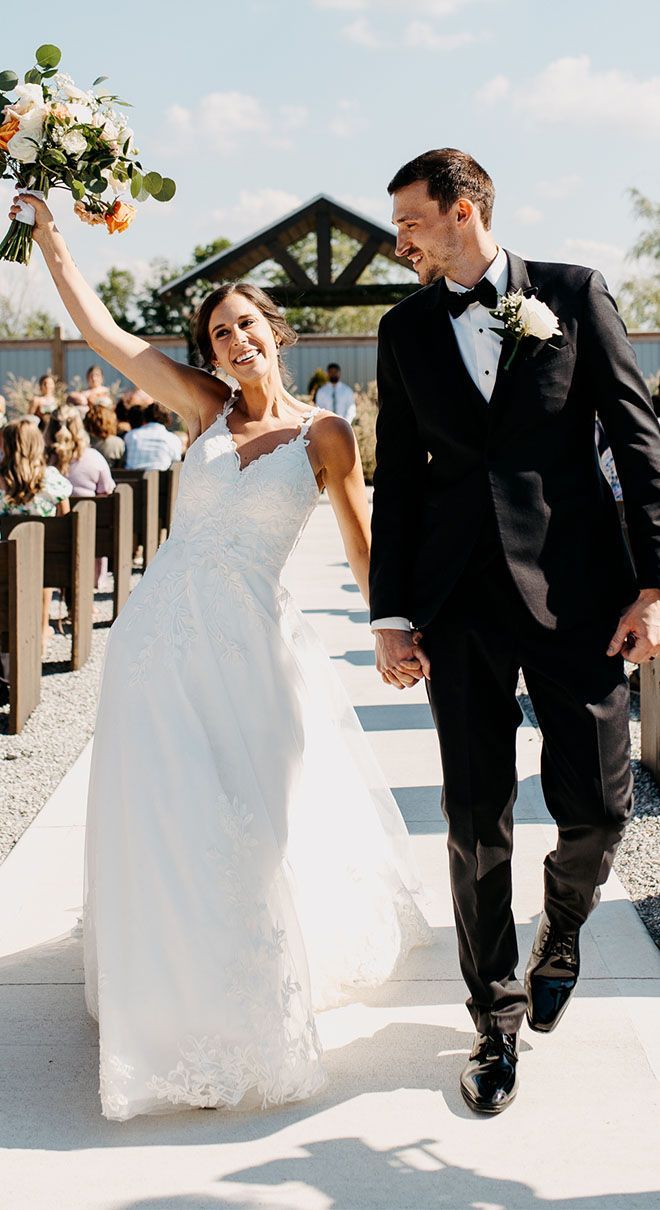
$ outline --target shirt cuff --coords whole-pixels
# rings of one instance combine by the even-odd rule
[[[397,616],[374,620],[370,624],[371,632],[382,629],[394,629],[408,631],[412,629],[411,622],[405,618]]]

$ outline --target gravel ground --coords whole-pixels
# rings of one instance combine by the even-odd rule
[[[617,852],[614,869],[630,896],[637,911],[656,945],[660,946],[660,787],[648,771],[640,763],[640,699],[638,693],[631,693],[630,729],[635,801],[633,815]],[[520,684],[519,701],[532,722],[538,727],[531,702],[525,691],[524,683]],[[628,664],[630,673],[634,666]]]
[[[91,656],[83,668],[76,672],[69,671],[70,638],[66,622],[64,636],[56,634],[50,641],[46,655],[40,704],[18,736],[7,736],[8,707],[0,707],[0,862],[4,859],[57,786],[93,733],[98,687],[111,614],[111,593],[96,593],[96,603],[99,619],[95,622]],[[660,788],[640,763],[639,695],[632,694],[631,733],[635,795],[634,814],[617,854],[615,868],[653,940],[660,946]],[[519,699],[531,721],[538,726],[532,706],[521,679]]]
[[[65,621],[63,635],[55,634],[49,642],[44,663],[40,703],[18,736],[7,735],[8,705],[0,708],[0,862],[4,859],[50,796],[92,735],[95,718],[97,693],[112,610],[111,593],[96,593],[95,604],[100,618],[95,621],[91,655],[85,665],[75,673],[70,671],[71,632]],[[55,600],[52,615],[57,616],[60,604]]]

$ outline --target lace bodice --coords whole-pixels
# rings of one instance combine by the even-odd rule
[[[304,420],[296,437],[255,459],[241,470],[239,453],[227,422],[234,405],[234,396],[211,425],[190,447],[183,466],[170,542],[183,542],[207,553],[220,556],[234,567],[249,566],[279,576],[318,500],[319,490],[307,452],[307,434],[318,409],[311,411]]]

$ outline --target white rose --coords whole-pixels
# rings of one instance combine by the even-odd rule
[[[8,151],[11,156],[23,163],[34,163],[37,158],[43,134],[44,113],[36,108],[20,117],[21,127],[8,142]]]
[[[92,111],[85,102],[74,101],[67,104],[67,112],[71,120],[79,125],[87,125],[92,124],[94,115]]]
[[[45,111],[46,106],[41,85],[35,84],[22,84],[16,86],[15,91],[18,97],[18,101],[11,106],[11,110],[15,115],[19,117],[36,109]]]
[[[66,133],[61,140],[61,144],[65,152],[74,156],[80,156],[87,150],[87,143],[83,134],[78,130],[74,129]]]
[[[546,340],[553,336],[562,335],[556,316],[548,306],[534,297],[522,297],[520,312],[520,319],[523,325],[525,335],[535,337],[541,340]]]

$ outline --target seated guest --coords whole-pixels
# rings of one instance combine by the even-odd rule
[[[104,382],[103,372],[100,366],[96,365],[91,365],[86,373],[87,389],[83,392],[89,406],[93,403],[99,403],[105,406],[112,407],[115,405],[109,390]]]
[[[0,514],[19,514],[27,516],[47,517],[68,514],[70,507],[68,498],[72,491],[71,485],[54,466],[47,465],[43,436],[36,425],[25,417],[7,423],[3,430],[3,454],[0,463]],[[48,621],[53,588],[43,589],[42,614],[42,652],[52,631]]]
[[[90,444],[92,448],[97,450],[106,460],[111,468],[123,465],[125,454],[125,447],[123,439],[117,433],[117,417],[115,411],[100,404],[91,404],[84,420],[84,425],[90,439]]]
[[[89,440],[77,409],[69,405],[61,405],[51,417],[45,435],[48,459],[71,483],[75,495],[89,497],[100,494],[109,494],[114,490],[115,484],[107,461],[99,451],[90,447]]]
[[[49,461],[70,481],[75,496],[90,497],[112,493],[116,487],[108,463],[99,451],[91,447],[77,408],[63,404],[51,417],[46,432],[46,444]],[[95,559],[95,588],[103,587],[109,562],[106,557]]]
[[[39,394],[33,397],[28,408],[28,415],[35,416],[43,429],[50,415],[59,404],[55,394],[55,377],[48,372],[39,378]]]
[[[160,403],[154,402],[143,410],[144,423],[128,432],[124,438],[126,450],[126,469],[167,470],[176,461],[181,461],[182,445],[176,434],[169,432],[166,426],[170,418],[166,409]],[[134,408],[130,408],[129,419],[132,423]]]
[[[78,410],[83,421],[89,409],[89,406],[86,395],[82,392],[73,391],[68,394],[66,400],[67,405],[75,406]]]

